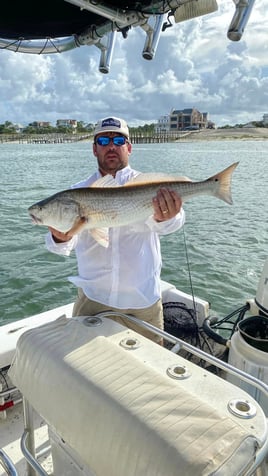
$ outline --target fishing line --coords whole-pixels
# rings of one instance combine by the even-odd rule
[[[186,236],[184,227],[182,228],[183,234],[185,251],[186,261],[188,272],[189,281],[190,285],[191,292],[193,304],[194,313],[197,321],[197,315],[196,304],[195,299],[193,286],[191,272],[190,268],[190,264],[187,246],[186,240]]]
[[[196,304],[189,254],[188,250],[187,237],[184,227],[182,227],[185,252],[185,256],[188,273],[188,276],[192,301],[192,308],[191,308],[180,302],[171,302],[163,304],[165,326],[168,332],[188,342],[190,338],[192,345],[203,350],[206,348],[211,355],[215,355],[222,351],[214,345],[219,344],[224,347],[224,353],[226,349],[226,340],[211,329],[209,324],[210,318],[204,319],[201,326],[198,325],[197,302]],[[201,359],[196,363],[200,366],[206,368],[205,361]],[[188,360],[192,360],[193,356],[189,352],[183,357]],[[210,370],[214,373],[218,373],[218,371],[212,367]],[[244,307],[238,310],[243,311]],[[215,319],[213,323],[218,320]],[[208,339],[211,338],[212,342]],[[208,332],[208,326],[210,332]]]
[[[184,241],[184,245],[185,251],[186,261],[190,286],[192,299],[194,316],[197,324],[197,311],[194,293],[193,285],[190,267],[190,262],[189,258],[187,245],[186,238],[185,230],[184,225],[182,228]],[[201,340],[200,336],[199,331],[197,331],[196,336],[196,342],[199,347],[200,349],[201,347]]]

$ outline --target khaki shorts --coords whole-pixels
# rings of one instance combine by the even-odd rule
[[[92,316],[105,311],[110,311],[133,315],[135,317],[149,323],[162,330],[164,325],[163,320],[163,313],[162,302],[160,299],[150,307],[141,309],[118,309],[108,306],[89,299],[84,293],[81,288],[78,288],[78,296],[74,304],[72,316]],[[133,330],[158,343],[162,343],[162,338],[156,334],[150,332],[120,316],[111,316],[111,319]]]

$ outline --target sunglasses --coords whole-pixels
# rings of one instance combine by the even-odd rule
[[[122,136],[116,136],[111,138],[107,136],[100,136],[96,138],[95,143],[96,145],[96,143],[101,146],[105,146],[109,145],[111,141],[112,141],[114,145],[119,146],[125,145],[124,144],[129,141],[127,141],[126,137]]]

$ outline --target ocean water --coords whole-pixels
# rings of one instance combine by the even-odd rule
[[[186,292],[192,293],[211,302],[212,313],[221,317],[243,305],[248,298],[254,297],[264,261],[268,255],[268,209],[267,205],[268,141],[237,141],[182,142],[171,144],[154,144],[134,145],[130,161],[132,167],[145,172],[155,171],[189,176],[192,180],[203,180],[237,161],[239,165],[233,175],[232,186],[233,206],[211,197],[195,198],[185,204],[186,224],[182,230],[161,239],[163,263],[162,277]],[[1,173],[0,178],[1,238],[0,287],[1,291],[0,310],[0,325],[71,302],[75,299],[76,289],[68,280],[68,276],[76,273],[76,260],[74,255],[66,258],[49,253],[44,246],[45,227],[33,226],[26,210],[31,204],[67,187],[84,178],[95,170],[96,166],[91,143],[84,143],[45,145],[29,144],[0,144]]]

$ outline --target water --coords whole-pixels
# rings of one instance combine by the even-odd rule
[[[232,191],[234,205],[230,206],[212,197],[196,198],[185,204],[187,220],[183,231],[162,238],[163,269],[162,278],[171,282],[186,292],[191,292],[188,261],[194,293],[210,302],[214,313],[222,316],[244,304],[246,299],[255,296],[256,287],[267,255],[267,205],[268,141],[215,141],[209,142],[188,142],[172,144],[156,144],[134,145],[130,164],[135,168],[146,172],[157,171],[187,175],[194,180],[202,180],[219,171],[236,161],[241,162],[233,174]],[[32,226],[27,210],[29,205],[84,178],[95,170],[95,158],[92,153],[90,143],[74,143],[76,144],[38,145],[0,144],[1,175],[0,180],[1,232],[1,256],[0,279],[1,294],[0,309],[0,324],[19,319],[73,301],[77,291],[67,278],[76,273],[76,261],[74,255],[67,258],[48,253],[44,245],[45,228]]]

